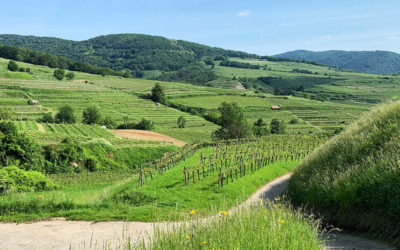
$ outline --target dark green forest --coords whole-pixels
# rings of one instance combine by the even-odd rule
[[[101,67],[94,66],[84,62],[81,62],[64,57],[55,55],[50,53],[42,52],[36,50],[26,49],[26,48],[8,45],[0,45],[0,57],[13,60],[29,63],[37,65],[42,65],[47,66],[51,68],[55,68],[66,69],[73,71],[77,71],[94,74],[105,75],[114,75],[125,76],[124,72],[118,72],[109,68]]]
[[[323,64],[344,69],[348,69],[360,72],[379,74],[395,74],[400,73],[400,54],[387,51],[343,51],[335,50],[316,52],[304,50],[298,50],[289,52],[281,54],[275,56],[300,60],[314,61]]]
[[[228,50],[222,49],[185,41],[168,39],[163,37],[137,34],[116,34],[96,37],[85,41],[74,41],[49,37],[43,37],[12,35],[0,35],[0,43],[2,44],[18,46],[50,53],[101,67],[108,67],[117,71],[128,69],[139,75],[142,70],[152,70],[175,71],[199,61],[203,58],[208,57],[230,57],[253,58],[259,58],[259,56],[238,51]]]

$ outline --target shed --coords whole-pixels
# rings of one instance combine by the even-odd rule
[[[270,106],[271,110],[280,110],[281,109],[280,106],[276,105],[272,105]]]

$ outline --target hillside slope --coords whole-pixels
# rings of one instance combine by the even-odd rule
[[[336,226],[368,233],[390,241],[400,246],[400,161],[399,152],[400,142],[399,138],[400,120],[400,101],[388,105],[379,107],[359,121],[346,129],[343,133],[333,138],[315,151],[298,166],[289,184],[289,192],[293,202],[300,205],[307,204],[331,223]]]
[[[74,41],[50,37],[44,37],[13,35],[0,35],[0,44],[19,46],[51,53],[61,56],[103,67],[109,67],[115,70],[129,69],[134,70],[158,70],[173,71],[198,61],[203,57],[227,56],[253,58],[258,56],[242,52],[222,49],[185,41],[168,39],[164,37],[138,34],[115,34],[100,36],[83,41]]]
[[[276,55],[277,57],[281,57],[301,60],[314,61],[319,63],[341,68],[354,70],[360,72],[379,74],[391,74],[400,73],[400,54],[387,51],[347,51],[333,50],[317,52],[304,50],[296,50]]]

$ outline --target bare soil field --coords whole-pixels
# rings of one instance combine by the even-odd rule
[[[165,135],[150,131],[142,130],[111,130],[118,136],[124,138],[140,140],[160,141],[164,142],[168,142],[174,145],[181,147],[185,145],[186,144],[185,142]]]

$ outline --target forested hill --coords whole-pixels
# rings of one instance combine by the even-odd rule
[[[49,37],[44,37],[13,35],[0,35],[0,44],[19,46],[51,53],[94,65],[111,68],[115,70],[130,69],[134,71],[149,70],[156,70],[173,71],[208,57],[212,58],[230,56],[228,57],[259,58],[256,55],[238,51],[226,50],[190,42],[179,40],[173,40],[158,36],[154,36],[137,34],[116,34],[96,37],[85,41],[74,41]]]
[[[354,70],[360,72],[379,74],[393,74],[400,73],[400,54],[387,51],[346,51],[334,50],[318,52],[303,50],[296,50],[277,55],[275,57],[281,57],[300,60],[314,61],[323,64],[341,68]]]

